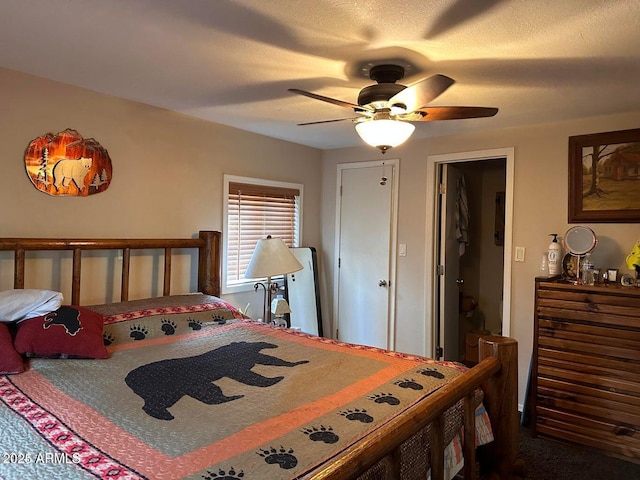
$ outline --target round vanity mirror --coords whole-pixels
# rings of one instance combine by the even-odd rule
[[[597,245],[597,238],[594,232],[591,228],[584,226],[576,226],[569,229],[565,234],[564,241],[566,248],[572,255],[584,255],[594,250]]]

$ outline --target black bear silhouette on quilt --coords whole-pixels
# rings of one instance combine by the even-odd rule
[[[156,419],[171,420],[175,417],[167,410],[186,395],[208,405],[221,404],[241,398],[245,395],[226,396],[214,382],[224,377],[230,378],[249,386],[268,387],[280,382],[284,376],[266,377],[250,370],[257,364],[273,366],[290,367],[308,363],[308,360],[291,362],[260,352],[260,350],[277,348],[277,345],[265,342],[235,342],[195,356],[163,360],[140,366],[129,372],[125,379],[126,384],[139,396],[144,400],[143,411]]]

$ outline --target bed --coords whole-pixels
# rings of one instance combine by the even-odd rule
[[[484,337],[479,344],[481,362],[471,370],[453,363],[344,343],[254,321],[220,298],[220,232],[202,231],[193,239],[0,239],[0,251],[13,252],[13,296],[31,293],[24,264],[32,251],[71,251],[72,260],[71,296],[52,312],[40,312],[24,321],[7,322],[11,341],[23,360],[23,372],[0,376],[0,479],[46,478],[75,479],[95,478],[240,480],[267,479],[449,479],[463,464],[463,478],[520,478],[524,469],[517,455],[517,343],[506,337]],[[81,295],[83,252],[118,250],[121,257],[120,302],[84,306]],[[157,298],[129,300],[131,252],[141,249],[159,250],[164,258],[162,295]],[[197,293],[172,294],[172,251],[193,248]]]

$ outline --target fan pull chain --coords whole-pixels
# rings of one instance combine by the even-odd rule
[[[385,174],[385,164],[383,161],[382,166],[382,175],[380,181],[380,185],[384,186],[385,185],[386,185],[388,179],[386,175]]]

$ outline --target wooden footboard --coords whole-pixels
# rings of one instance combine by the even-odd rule
[[[386,480],[400,480],[400,444],[431,424],[431,480],[440,480],[444,479],[444,428],[442,418],[445,411],[459,401],[463,401],[464,423],[464,480],[478,479],[476,465],[475,432],[475,389],[482,387],[484,394],[484,402],[489,414],[495,438],[494,442],[480,448],[478,458],[482,478],[508,480],[522,478],[524,474],[522,462],[518,458],[517,363],[517,342],[509,337],[490,336],[480,339],[480,363],[408,410],[406,414],[395,419],[343,453],[330,464],[304,478],[311,480],[333,479],[338,480],[355,479],[382,460],[387,461]]]
[[[130,255],[132,250],[149,249],[157,249],[164,250],[163,295],[169,295],[171,291],[171,268],[172,250],[177,249],[198,249],[198,292],[220,296],[220,231],[200,231],[197,238],[184,239],[60,239],[0,238],[0,251],[14,251],[14,288],[25,288],[25,260],[27,251],[45,251],[64,250],[73,252],[73,263],[71,304],[81,305],[80,300],[82,253],[89,250],[122,250],[121,302],[128,300],[129,290]]]

